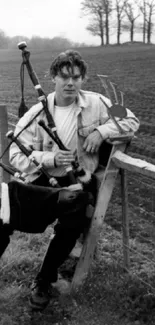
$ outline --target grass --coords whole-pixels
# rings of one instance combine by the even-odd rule
[[[154,186],[153,181],[131,173],[128,177],[130,232],[130,245],[132,249],[130,253],[131,268],[129,273],[123,271],[122,227],[120,191],[119,186],[115,190],[99,240],[96,258],[86,281],[79,291],[71,295],[61,296],[57,299],[42,313],[32,313],[28,303],[31,282],[37,273],[47,247],[52,229],[48,227],[44,234],[33,235],[15,232],[7,249],[0,262],[0,325],[37,324],[88,325],[92,324],[107,325],[155,324],[154,271],[154,213],[155,209],[154,202]],[[126,106],[133,110],[141,122],[141,127],[137,137],[133,142],[129,150],[130,154],[154,163],[155,143],[154,139],[155,103],[154,89],[155,85],[155,46],[139,46],[115,46],[104,48],[83,48],[79,49],[89,66],[89,72],[87,81],[84,85],[85,89],[103,93],[97,74],[107,74],[113,82],[117,83],[120,88],[124,93]],[[15,51],[0,51],[0,74],[1,78],[0,89],[1,103],[7,105],[8,111],[17,115],[20,98],[20,85],[19,74],[21,59],[21,52]],[[51,61],[57,53],[53,52],[33,50],[31,56],[31,61],[43,87],[46,93],[53,90],[48,72]],[[29,107],[36,102],[36,94],[25,71],[25,92],[26,102]],[[70,277],[74,263],[68,261],[64,267]]]
[[[48,243],[50,234],[49,228],[43,235],[24,235],[17,233],[14,234],[11,244],[3,256],[1,270],[0,315],[0,324],[44,324],[84,324],[101,324],[114,325],[133,324],[138,320],[143,324],[154,324],[155,317],[154,306],[154,296],[146,285],[139,281],[137,275],[146,281],[150,283],[154,281],[154,271],[153,264],[142,262],[135,254],[131,254],[131,258],[132,266],[130,275],[123,271],[122,266],[122,244],[121,233],[117,231],[105,224],[98,242],[98,250],[96,253],[96,258],[86,281],[79,291],[75,292],[71,295],[61,296],[49,305],[46,310],[40,313],[31,312],[28,302],[31,282],[37,271]],[[143,251],[147,249],[146,244],[142,245],[130,239],[130,244],[138,250]]]

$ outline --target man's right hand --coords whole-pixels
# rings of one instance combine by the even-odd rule
[[[54,161],[56,167],[62,166],[66,166],[70,165],[74,160],[75,162],[75,157],[73,153],[70,151],[66,151],[60,150],[55,154]]]

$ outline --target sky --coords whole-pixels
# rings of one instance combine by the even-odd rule
[[[21,35],[29,37],[36,36],[54,38],[52,37],[59,36],[65,37],[75,42],[85,43],[89,44],[100,45],[100,38],[92,36],[86,29],[88,22],[88,17],[81,17],[81,4],[82,0],[0,0],[0,29],[4,31],[6,35],[12,37],[12,36]]]

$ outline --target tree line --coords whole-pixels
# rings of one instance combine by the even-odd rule
[[[119,45],[121,42],[121,34],[128,31],[129,35],[130,42],[134,41],[135,32],[136,33],[142,34],[143,43],[151,43],[151,37],[153,32],[154,26],[155,4],[155,0],[83,0],[81,4],[81,8],[82,16],[88,15],[90,19],[90,23],[88,24],[87,29],[93,36],[100,36],[101,46],[110,44],[110,37],[116,34],[116,43]]]
[[[49,49],[53,49],[57,50],[66,49],[73,47],[87,46],[83,43],[73,42],[66,38],[57,36],[53,38],[47,38],[45,37],[43,38],[39,36],[34,36],[31,38],[30,38],[23,36],[17,36],[11,37],[7,36],[3,30],[0,30],[0,49],[16,49],[19,42],[24,41],[28,44],[29,48],[44,49],[44,50]]]

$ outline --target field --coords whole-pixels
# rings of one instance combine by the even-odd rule
[[[15,233],[12,238],[11,243],[0,262],[0,283],[1,287],[0,300],[0,325],[39,324],[86,325],[91,324],[108,325],[155,324],[155,283],[154,251],[155,233],[155,187],[153,181],[141,176],[129,173],[128,179],[131,258],[131,274],[124,273],[122,269],[121,210],[120,189],[116,187],[106,218],[98,245],[98,257],[93,266],[91,274],[81,290],[72,297],[60,298],[59,305],[56,300],[54,307],[50,306],[42,313],[34,314],[29,310],[28,301],[30,284],[38,269],[47,245],[51,231],[50,226],[43,235],[30,235]],[[129,154],[155,164],[155,98],[154,94],[155,86],[155,46],[131,45],[125,46],[110,46],[106,48],[83,48],[79,49],[84,58],[88,63],[89,68],[87,81],[82,88],[103,93],[97,74],[107,75],[124,93],[126,107],[130,108],[140,120],[141,126],[129,149]],[[9,113],[17,114],[21,96],[20,89],[20,65],[22,60],[20,50],[14,51],[0,50],[0,92],[1,104],[6,104]],[[53,88],[48,71],[51,61],[57,52],[31,50],[31,61],[34,68],[46,93],[51,92]],[[37,101],[37,96],[25,70],[25,98],[28,108]]]

